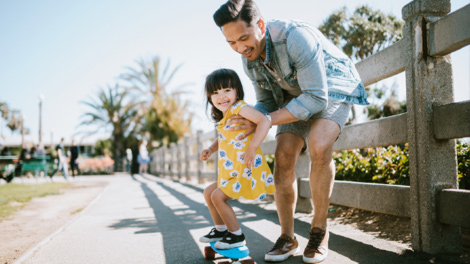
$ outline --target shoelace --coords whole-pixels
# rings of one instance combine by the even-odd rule
[[[280,237],[280,239],[279,237],[275,244],[271,250],[271,251],[277,249],[281,249],[288,241],[289,240]]]
[[[326,232],[319,232],[321,233],[313,232],[311,230],[309,241],[307,245],[307,248],[310,248],[315,250],[319,252],[318,249],[324,237],[325,233]]]

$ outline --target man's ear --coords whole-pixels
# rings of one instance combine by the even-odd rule
[[[266,28],[265,21],[261,18],[260,18],[257,24],[258,24],[258,26],[261,30],[264,35],[266,32]]]

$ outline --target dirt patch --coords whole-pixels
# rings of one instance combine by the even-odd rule
[[[362,231],[383,239],[394,241],[410,246],[411,242],[411,219],[406,217],[402,217],[384,214],[348,207],[336,205],[331,205],[328,214],[328,218],[333,219],[338,223],[350,225]]]
[[[7,218],[0,219],[0,236],[3,240],[0,244],[0,263],[5,264],[12,263],[30,249],[52,234],[65,224],[70,221],[94,199],[108,183],[104,181],[95,181],[79,180],[72,182],[72,186],[62,190],[59,195],[53,195],[35,198],[23,206],[23,208]]]

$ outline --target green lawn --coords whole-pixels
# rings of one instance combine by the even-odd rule
[[[5,217],[12,214],[19,209],[26,203],[35,197],[41,197],[49,195],[56,195],[60,193],[60,189],[70,186],[70,183],[58,183],[50,182],[52,183],[32,184],[8,184],[0,186],[0,220]]]

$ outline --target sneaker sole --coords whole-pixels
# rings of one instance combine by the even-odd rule
[[[209,243],[216,242],[222,240],[222,238],[214,238],[210,239],[203,237],[202,236],[199,240],[200,242],[205,243]]]
[[[324,257],[321,259],[310,258],[303,256],[303,262],[306,263],[318,263],[322,262],[327,258],[327,254],[322,256]]]
[[[240,247],[246,245],[246,242],[244,241],[242,242],[240,242],[232,244],[228,244],[216,243],[214,246],[215,248],[224,250],[227,249],[235,248]]]
[[[265,261],[278,262],[283,261],[292,256],[298,253],[299,251],[299,247],[296,248],[282,255],[270,255],[266,254],[265,257]]]

